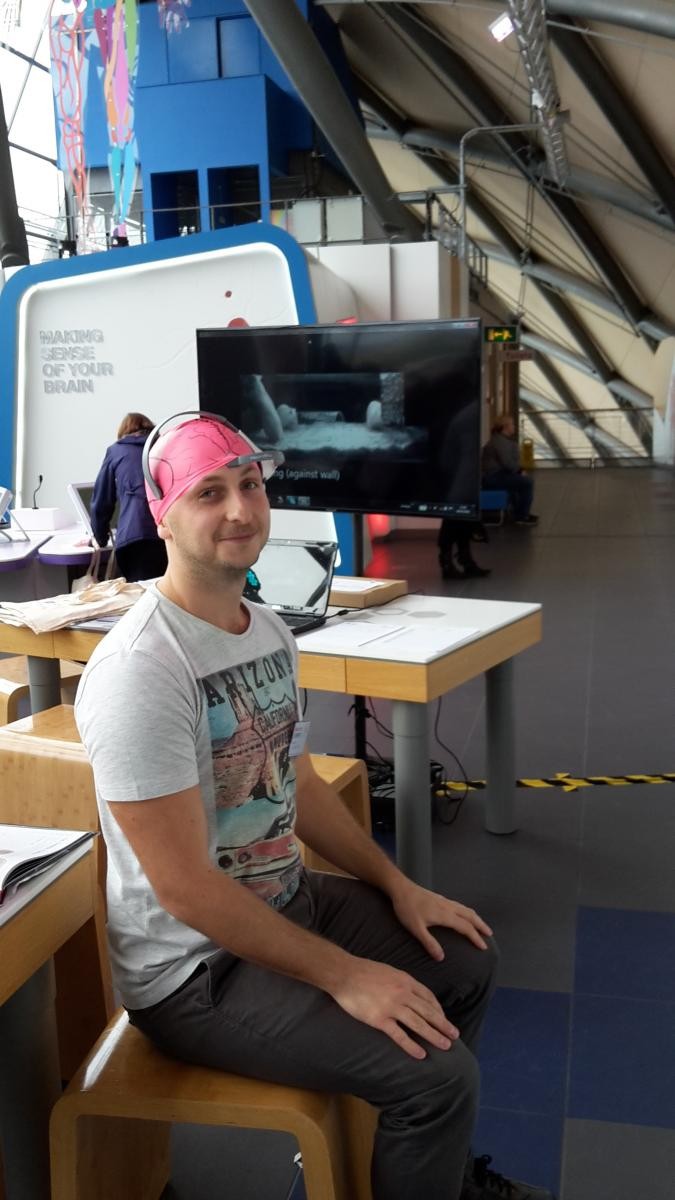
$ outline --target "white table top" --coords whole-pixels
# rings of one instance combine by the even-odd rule
[[[355,611],[321,628],[298,637],[298,649],[304,653],[336,655],[351,658],[355,657],[409,663],[425,663],[441,657],[459,647],[476,640],[540,611],[542,605],[535,603],[518,603],[420,595],[407,595],[381,606]]]

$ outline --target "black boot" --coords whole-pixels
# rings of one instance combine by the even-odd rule
[[[454,563],[452,556],[449,552],[441,552],[439,555],[439,563],[443,580],[458,579],[463,579],[465,576],[464,572]]]
[[[464,578],[475,577],[477,578],[489,576],[491,572],[490,569],[480,567],[471,557],[465,560],[462,560],[461,565],[463,569]]]
[[[490,575],[490,570],[489,566],[480,566],[471,559],[471,563],[464,563],[464,570],[465,578],[477,578],[477,580],[481,580],[486,575]]]

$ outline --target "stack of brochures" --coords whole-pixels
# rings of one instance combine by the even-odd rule
[[[91,849],[94,832],[67,830],[0,824],[0,926],[35,896]]]

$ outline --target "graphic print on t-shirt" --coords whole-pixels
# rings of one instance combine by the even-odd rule
[[[297,715],[296,691],[291,654],[283,647],[274,652],[210,675],[201,681],[206,700],[213,759],[217,829],[217,863],[222,869],[248,886],[276,908],[285,905],[297,889],[301,863],[293,831],[295,820],[295,771],[288,752]]]

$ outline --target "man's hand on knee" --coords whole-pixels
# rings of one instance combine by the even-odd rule
[[[336,1001],[349,1015],[383,1032],[413,1058],[424,1059],[427,1052],[409,1033],[415,1034],[439,1049],[448,1050],[459,1036],[459,1031],[446,1017],[438,1000],[430,990],[406,973],[385,964],[362,958],[352,957],[345,976],[331,992]]]
[[[403,877],[398,887],[389,894],[394,910],[399,921],[424,947],[433,959],[441,961],[444,955],[441,945],[430,931],[433,926],[451,928],[467,938],[480,949],[488,949],[484,937],[491,936],[492,930],[473,909],[428,890]]]

